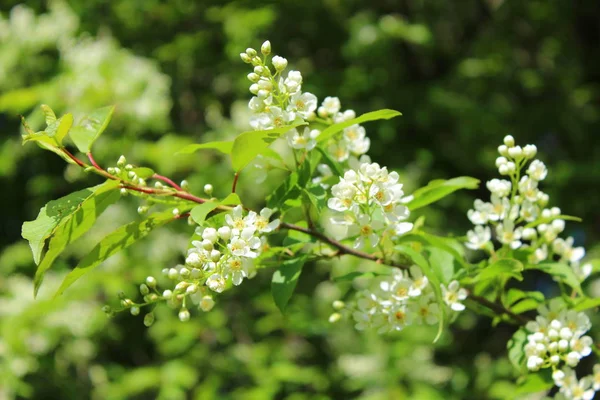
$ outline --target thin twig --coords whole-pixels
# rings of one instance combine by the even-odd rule
[[[182,187],[177,184],[172,180],[169,178],[155,173],[152,177],[154,179],[160,180],[168,184],[179,191],[184,191]]]

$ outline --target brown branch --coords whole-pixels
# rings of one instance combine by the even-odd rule
[[[239,176],[239,172],[236,172],[234,176],[232,187],[232,193],[234,193],[236,192],[236,188]]]
[[[62,151],[79,166],[85,168],[88,166],[76,157],[68,150],[66,148],[62,148]]]
[[[338,249],[338,254],[342,255],[346,254],[355,256],[364,259],[402,269],[409,269],[408,265],[399,264],[392,261],[386,261],[374,255],[353,249],[340,243],[340,242],[328,237],[322,233],[313,229],[305,228],[284,222],[280,224],[280,228],[298,231],[314,237]],[[483,297],[469,293],[469,298],[474,301],[500,315],[508,315],[521,325],[526,324],[530,319],[515,313],[504,307],[503,305],[490,301]]]
[[[90,152],[89,152],[86,154],[91,163],[95,168],[99,170],[104,171],[104,169],[99,166],[93,157],[92,153]]]

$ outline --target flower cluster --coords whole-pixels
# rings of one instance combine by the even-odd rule
[[[335,160],[339,162],[346,162],[351,156],[358,157],[367,153],[370,147],[370,140],[366,135],[366,129],[357,123],[346,128],[326,143],[328,151]],[[317,111],[318,116],[329,122],[336,123],[344,122],[356,118],[355,112],[350,109],[341,112],[341,104],[339,98],[335,97],[326,97]]]
[[[509,135],[504,138],[504,144],[498,147],[500,155],[495,161],[500,174],[510,179],[492,179],[485,184],[492,195],[489,202],[478,199],[474,203],[474,208],[468,211],[468,217],[475,226],[473,230],[467,232],[468,241],[465,245],[472,249],[483,249],[489,251],[493,249],[492,236],[504,246],[514,249],[528,249],[530,253],[529,261],[535,264],[547,260],[553,260],[555,256],[569,264],[580,279],[584,280],[592,272],[591,264],[579,265],[586,252],[583,247],[573,247],[573,238],[562,239],[557,236],[565,229],[565,220],[561,218],[561,211],[558,207],[546,208],[550,197],[539,189],[539,183],[546,178],[548,171],[543,162],[534,158],[537,152],[535,145],[527,145],[523,147],[516,145],[513,137]]]
[[[399,175],[395,172],[388,172],[387,167],[381,167],[376,163],[362,162],[357,169],[347,170],[341,180],[331,188],[332,197],[328,200],[328,207],[339,214],[331,218],[331,223],[348,227],[348,236],[357,236],[354,244],[354,248],[361,248],[366,246],[368,242],[371,248],[377,246],[381,236],[388,234],[392,239],[411,230],[413,223],[403,222],[410,215],[407,207],[401,204],[403,193],[402,184],[398,183]]]
[[[364,330],[370,328],[374,328],[380,333],[402,330],[406,326],[414,324],[425,324],[432,325],[438,323],[441,305],[437,302],[430,283],[428,279],[417,266],[410,267],[410,273],[399,270],[395,270],[391,276],[374,280],[372,287],[358,292],[356,296],[354,304],[348,307],[355,322],[356,330]],[[466,291],[459,287],[458,281],[452,281],[448,287],[441,285],[445,304],[453,311],[461,311],[465,309],[461,301],[465,299],[467,295]]]
[[[268,64],[268,58],[271,52],[270,42],[266,41],[261,47],[262,58],[255,49],[249,48],[240,55],[243,61],[253,66],[253,72],[249,73],[247,78],[251,81],[250,92],[254,95],[249,103],[249,107],[253,114],[250,120],[250,124],[254,130],[262,130],[276,128],[295,123],[299,123],[314,118],[318,102],[316,96],[308,92],[302,92],[302,76],[299,71],[291,70],[284,76],[288,63],[285,58],[275,55],[271,60],[271,68]],[[305,128],[301,130],[293,129],[286,134],[290,148],[312,150],[316,145],[316,137],[320,134],[319,130]]]
[[[582,358],[591,354],[593,342],[592,337],[583,335],[591,328],[590,320],[584,313],[568,310],[561,299],[552,299],[547,306],[543,305],[538,308],[539,314],[534,321],[528,322],[525,328],[530,332],[524,349],[527,359],[527,368],[532,371],[551,367],[553,371],[552,377],[564,398],[571,399],[593,399],[595,391],[600,390],[600,365],[594,366],[594,375],[578,380],[572,368],[576,367]]]

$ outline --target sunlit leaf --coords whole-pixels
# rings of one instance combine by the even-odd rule
[[[176,154],[190,154],[203,149],[214,149],[219,151],[224,154],[231,154],[233,147],[233,141],[215,141],[201,144],[191,144],[186,146],[177,152]]]
[[[356,118],[346,121],[334,124],[323,130],[316,140],[319,143],[325,142],[344,129],[353,125],[376,120],[387,120],[402,115],[399,111],[388,109],[383,109],[366,113]]]
[[[435,202],[458,190],[465,189],[476,189],[479,184],[479,180],[471,177],[458,177],[448,180],[435,180],[428,183],[428,185],[417,190],[413,194],[413,199],[406,206],[412,211]]]
[[[110,121],[115,107],[113,106],[108,106],[95,110],[87,116],[78,124],[72,128],[70,137],[81,152],[87,153],[90,151],[93,144],[103,132],[106,128]]]

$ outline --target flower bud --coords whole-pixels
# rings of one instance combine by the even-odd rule
[[[142,215],[146,213],[147,213],[149,208],[146,206],[139,206],[137,210],[138,214]]]
[[[182,308],[179,313],[178,316],[180,321],[183,322],[189,321],[190,317],[190,313],[189,312],[186,308]]]
[[[248,80],[250,80],[252,82],[258,82],[260,78],[260,76],[253,72],[247,75]]]
[[[257,84],[252,84],[249,89],[250,92],[255,95],[257,94],[259,89]]]
[[[245,53],[240,53],[240,57],[244,63],[250,63],[251,61],[251,57],[250,57]]]
[[[505,157],[501,156],[497,158],[495,162],[496,167],[498,168],[502,165],[506,164],[508,161]]]
[[[180,276],[184,278],[189,277],[190,273],[190,270],[188,268],[182,267],[179,272]]]
[[[286,68],[288,63],[287,59],[284,58],[279,56],[274,56],[271,62],[273,62],[272,63],[274,67],[277,71],[281,71],[285,69]]]
[[[126,164],[126,159],[124,155],[121,155],[118,160],[117,162],[117,166],[121,168],[123,168]]]
[[[328,320],[330,323],[334,323],[338,322],[341,318],[341,314],[336,312],[336,313],[331,314]]]
[[[247,48],[246,50],[246,54],[251,58],[253,58],[257,56],[257,51],[255,49],[251,48]]]
[[[131,315],[135,316],[139,315],[140,311],[140,308],[136,306],[132,306],[134,307],[131,307],[130,311]]]
[[[155,319],[153,312],[149,313],[144,316],[144,320],[143,322],[146,327],[149,327],[154,323]]]
[[[519,159],[523,157],[523,151],[521,147],[519,146],[509,147],[508,152],[509,156],[515,159]]]
[[[196,279],[200,277],[202,272],[200,269],[196,268],[192,268],[191,273],[190,271],[190,276],[192,279]]]
[[[512,147],[515,145],[515,141],[513,136],[510,135],[506,135],[508,136],[505,136],[503,141],[504,143],[507,147]]]
[[[231,235],[231,228],[228,226],[223,226],[218,229],[218,233],[219,237],[225,241],[227,241],[230,239]]]
[[[218,241],[218,237],[217,230],[209,227],[209,228],[204,229],[204,230],[201,235],[203,239],[210,241],[212,243],[214,243]]]
[[[164,299],[171,299],[172,295],[172,291],[167,289],[168,290],[164,290],[162,295]]]
[[[194,284],[193,284],[189,286],[188,286],[186,290],[186,294],[190,295],[196,293],[198,290],[198,286]]]
[[[172,280],[176,280],[179,276],[179,274],[178,270],[174,268],[170,268],[168,274],[168,278]],[[186,262],[187,264],[187,260],[186,258]],[[191,253],[194,254],[196,253]],[[189,256],[188,257],[189,259]]]
[[[139,289],[142,296],[148,295],[150,291],[149,290],[148,286],[145,284],[141,284]]]
[[[254,66],[262,65],[262,61],[260,57],[256,56],[258,57],[253,57],[251,61],[251,64]]]
[[[268,40],[264,42],[261,47],[261,53],[266,56],[267,54],[268,56],[271,52],[271,44]]]
[[[106,305],[102,307],[102,311],[107,314],[111,314],[113,312],[111,307],[108,305]]]
[[[125,167],[126,170],[130,170],[134,168],[132,164],[127,164]]]
[[[210,184],[205,184],[203,189],[206,194],[210,196],[212,195],[213,191],[213,186]]]
[[[182,180],[180,184],[180,186],[184,191],[188,191],[189,189],[189,182],[186,180]]]
[[[202,248],[205,250],[210,251],[214,248],[214,244],[210,240],[204,239],[203,239],[201,243]]]
[[[214,262],[218,262],[221,257],[221,253],[217,250],[215,249],[212,249],[210,255],[210,259]]]
[[[337,300],[333,302],[333,305],[332,305],[335,310],[340,310],[344,308],[345,307],[345,303],[343,301]]]
[[[534,158],[537,153],[537,148],[535,145],[529,144],[530,145],[526,145],[523,149],[523,153],[525,157],[530,158]]]
[[[558,346],[559,350],[563,351],[567,350],[569,346],[569,342],[567,340],[561,339],[560,341],[559,339]]]
[[[500,175],[509,175],[509,169],[507,165],[505,164],[503,164],[498,167]]]
[[[156,279],[152,276],[148,276],[146,279],[146,285],[150,288],[155,288],[157,283]]]
[[[256,75],[262,76],[264,74],[265,70],[266,69],[262,66],[255,66],[253,70]]]
[[[498,151],[500,155],[505,157],[508,156],[508,147],[505,145],[501,145],[498,147]]]
[[[175,216],[179,216],[180,214],[180,210],[177,208],[176,208],[172,210],[173,215]]]
[[[123,188],[120,189],[120,194],[123,196],[127,196],[128,194],[128,193],[127,189]]]
[[[506,164],[509,174],[510,174],[514,173],[516,169],[516,166],[514,162],[509,162]]]

